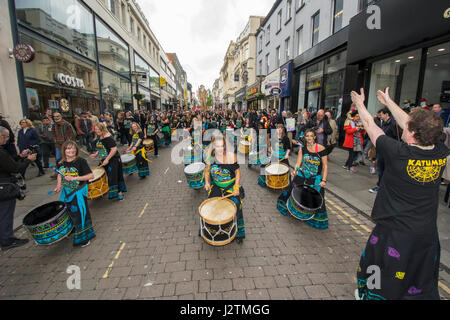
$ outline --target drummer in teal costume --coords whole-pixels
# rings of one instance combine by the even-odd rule
[[[285,216],[289,214],[287,203],[295,184],[297,187],[305,185],[309,186],[321,193],[324,200],[325,198],[325,188],[327,183],[328,169],[328,154],[325,147],[316,143],[317,139],[316,133],[313,129],[309,129],[305,133],[306,146],[299,150],[298,157],[294,173],[294,180],[286,191],[278,198],[277,209]],[[295,213],[298,219],[305,220],[308,225],[318,229],[328,229],[328,217],[325,202],[323,200],[323,205],[314,213],[304,212],[306,213]]]
[[[271,154],[272,152],[271,161],[273,163],[280,163],[290,166],[289,161],[289,156],[291,152],[292,148],[291,142],[287,136],[286,129],[283,124],[278,124],[277,129],[278,137],[278,141],[276,146],[271,146]],[[261,174],[258,180],[258,184],[263,187],[266,187],[266,175]],[[263,169],[267,166],[262,166]]]
[[[239,164],[237,164],[237,157],[234,153],[226,152],[226,142],[224,137],[216,139],[213,139],[208,158],[206,159],[205,180],[205,188],[208,192],[208,198],[222,197],[232,194],[232,195],[229,199],[235,203],[237,208],[237,221],[238,227],[237,234],[235,239],[238,244],[241,244],[245,238],[245,227],[242,209],[241,189],[240,188],[241,176]]]
[[[67,141],[62,147],[62,158],[58,168],[59,175],[57,181],[57,186],[53,192],[61,192],[60,201],[66,203],[69,213],[74,225],[74,234],[73,245],[83,247],[89,245],[91,240],[96,236],[93,227],[87,199],[88,193],[88,181],[94,179],[94,175],[85,159],[79,157],[79,148],[76,143],[72,141]]]

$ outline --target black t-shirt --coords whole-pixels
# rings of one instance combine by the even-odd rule
[[[431,150],[423,150],[417,147],[408,145],[383,135],[376,142],[377,151],[385,158],[385,169],[378,194],[373,208],[372,217],[376,222],[390,227],[394,229],[411,232],[418,234],[425,234],[435,232],[439,199],[439,188],[442,175],[445,168],[449,151],[445,145],[440,142]]]
[[[103,145],[107,151],[108,155],[110,154],[112,148],[118,147],[113,137],[111,136],[109,136],[99,141],[103,144]],[[116,152],[113,158],[118,157],[119,157],[119,152]]]

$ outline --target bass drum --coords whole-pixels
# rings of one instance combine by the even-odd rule
[[[295,186],[292,191],[291,195],[287,202],[287,207],[292,216],[299,220],[306,221],[310,220],[314,218],[317,211],[322,207],[324,203],[324,199],[319,191],[306,185],[300,186]]]
[[[37,245],[52,245],[64,239],[70,234],[74,227],[65,203],[61,202],[52,202],[34,209],[24,217],[23,224]]]

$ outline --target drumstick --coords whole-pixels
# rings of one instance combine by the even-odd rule
[[[229,198],[233,196],[233,194],[230,194],[230,195],[222,197],[222,198],[219,199],[222,200]]]

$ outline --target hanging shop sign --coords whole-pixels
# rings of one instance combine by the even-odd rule
[[[281,97],[289,97],[290,95],[290,86],[292,71],[292,62],[290,61],[282,67],[280,69],[280,79]]]
[[[59,74],[55,74],[54,77],[55,81],[61,85],[70,87],[84,89],[85,87],[84,81],[81,79],[69,76],[62,73],[57,73]]]
[[[30,45],[23,43],[19,43],[14,47],[13,51],[13,55],[16,60],[20,62],[27,63],[31,62],[34,60],[35,56],[35,50]]]
[[[273,96],[280,96],[282,91],[281,90],[279,87],[274,87],[270,90],[270,94]]]

